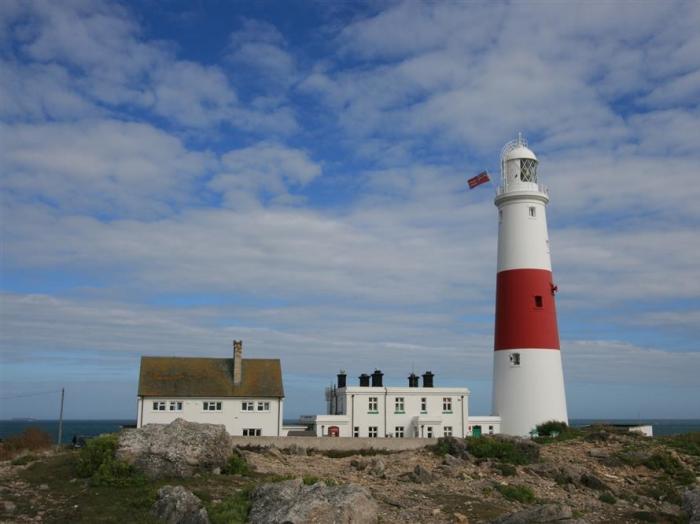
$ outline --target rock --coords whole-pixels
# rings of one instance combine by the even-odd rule
[[[375,457],[369,461],[369,463],[367,466],[367,472],[372,475],[381,478],[385,476],[385,472],[386,466],[384,462],[381,458]]]
[[[284,450],[287,454],[292,455],[307,456],[308,454],[306,449],[296,444],[293,444],[288,447]]]
[[[576,484],[580,484],[581,478],[584,473],[582,468],[568,464],[563,464],[557,465],[545,462],[546,463],[534,464],[526,468],[526,471],[533,473],[541,477],[551,479],[561,485]]]
[[[695,488],[686,490],[683,495],[682,507],[689,519],[689,524],[700,524],[700,486]]]
[[[536,506],[500,517],[490,522],[497,524],[518,524],[541,523],[548,523],[562,521],[566,522],[567,520],[572,518],[572,510],[567,506],[560,504],[546,504]]]
[[[443,458],[443,464],[444,464],[451,467],[458,467],[462,465],[463,465],[463,461],[460,459],[450,454],[446,454]]]
[[[591,457],[599,459],[606,459],[610,457],[612,453],[608,450],[600,448],[594,448],[590,450],[589,449],[588,453]]]
[[[177,419],[168,425],[150,424],[138,429],[125,429],[120,434],[116,455],[118,459],[126,461],[151,479],[166,477],[184,477],[193,476],[199,470],[212,470],[217,467],[223,468],[232,452],[230,438],[223,425],[201,424],[186,421],[182,419]]]
[[[468,518],[464,515],[460,513],[456,512],[454,513],[453,514],[454,522],[460,524],[468,524]]]
[[[440,437],[435,447],[441,451],[458,458],[467,459],[471,456],[470,455],[467,449],[465,440],[452,437]]]
[[[13,513],[16,509],[16,505],[14,502],[10,501],[4,501],[3,503],[4,507],[4,511],[7,513]]]
[[[356,470],[361,471],[365,470],[368,464],[367,460],[361,459],[352,459],[350,463],[351,467],[355,468]]]
[[[410,472],[409,477],[413,482],[420,483],[429,483],[433,481],[433,474],[420,464],[419,464],[415,466],[414,471]]]
[[[262,524],[282,523],[297,524],[311,522],[318,524],[368,524],[377,522],[378,505],[365,488],[354,484],[348,484],[340,486],[327,486],[321,482],[306,487],[300,479],[282,482],[262,484],[255,489],[251,496],[252,504],[248,521]]]
[[[282,454],[280,450],[274,447],[270,447],[265,450],[265,454],[270,457],[274,458],[282,462],[286,463],[286,460]]]
[[[208,512],[203,508],[201,500],[182,486],[165,486],[158,490],[158,498],[151,510],[152,515],[161,520],[169,524],[209,524]]]
[[[610,491],[609,487],[598,477],[590,473],[584,473],[580,478],[580,484],[588,488],[600,491]]]

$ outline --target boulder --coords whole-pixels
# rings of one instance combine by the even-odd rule
[[[460,459],[450,454],[446,454],[443,458],[443,464],[450,467],[458,467],[464,464],[464,462]]]
[[[569,522],[572,517],[572,510],[567,506],[560,504],[543,504],[505,515],[498,518],[490,522],[497,524],[523,524],[538,523]]]
[[[295,455],[304,456],[308,455],[306,448],[304,448],[296,444],[292,444],[286,448],[285,452],[290,455]]]
[[[605,482],[596,476],[590,473],[584,473],[580,478],[580,484],[588,488],[600,491],[609,491],[610,489]]]
[[[202,505],[201,500],[182,486],[164,486],[158,490],[158,498],[151,510],[152,515],[168,524],[208,524],[210,523],[206,509]]]
[[[418,463],[408,477],[414,482],[423,484],[433,482],[434,478],[431,472],[424,467]]]
[[[202,470],[208,471],[224,467],[232,451],[230,438],[223,425],[201,424],[186,421],[182,419],[177,419],[168,425],[150,424],[138,429],[126,429],[120,433],[118,446],[116,454],[117,458],[131,464],[150,479],[169,477],[189,477]]]
[[[458,439],[454,437],[440,437],[438,441],[436,448],[454,457],[464,459],[468,459],[470,456],[466,446],[466,441],[463,439]]]
[[[252,504],[248,521],[263,524],[284,523],[294,524],[312,522],[316,524],[368,524],[377,522],[378,505],[365,488],[354,484],[349,484],[338,486],[326,486],[323,481],[307,487],[300,479],[282,482],[263,484],[255,489],[251,495]]]
[[[377,457],[373,457],[369,462],[366,468],[368,473],[374,476],[382,478],[385,476],[385,472],[386,466],[383,460]]]
[[[683,495],[682,507],[689,519],[689,524],[700,524],[700,486],[695,488],[686,490]]]

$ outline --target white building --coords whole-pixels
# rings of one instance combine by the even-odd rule
[[[389,387],[383,385],[383,374],[377,369],[371,376],[364,374],[359,376],[359,386],[348,386],[346,382],[347,377],[344,372],[338,373],[338,384],[326,389],[327,414],[314,416],[311,420],[317,436],[406,438],[410,437],[433,438],[446,436],[463,437],[471,435],[473,426],[469,420],[468,401],[470,393],[467,388],[434,387],[434,375],[429,371],[422,375],[423,385],[419,387],[419,378],[414,374],[410,374],[408,387]],[[493,434],[500,432],[500,417],[487,417]],[[479,431],[483,422],[478,420]]]
[[[167,424],[178,418],[200,423],[224,424],[229,434],[236,436],[282,436],[283,404],[284,397],[280,359],[242,359],[242,341],[233,341],[233,358],[142,357],[140,371],[137,408],[137,427],[149,424]]]

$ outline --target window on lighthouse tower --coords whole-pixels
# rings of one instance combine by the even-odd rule
[[[520,159],[521,168],[520,173],[520,178],[522,182],[537,182],[537,161],[533,159]]]

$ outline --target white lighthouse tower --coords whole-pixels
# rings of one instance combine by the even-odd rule
[[[514,435],[528,435],[538,424],[551,420],[568,422],[555,304],[556,288],[553,284],[546,216],[546,205],[549,201],[548,189],[539,183],[537,175],[538,160],[520,134],[517,139],[505,145],[501,154],[501,182],[495,198],[499,219],[497,286],[494,352],[493,413],[502,417],[502,433]]]

